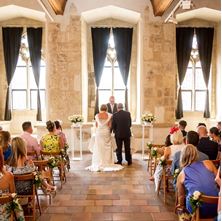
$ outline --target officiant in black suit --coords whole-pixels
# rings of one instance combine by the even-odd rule
[[[113,114],[117,112],[117,104],[115,102],[115,97],[113,96],[112,95],[109,99],[109,103],[107,103],[108,113],[109,113]]]
[[[120,102],[117,106],[117,112],[113,115],[112,124],[112,129],[115,134],[115,136],[117,147],[117,152],[116,150],[117,156],[117,164],[122,164],[122,146],[124,142],[125,152],[125,158],[128,163],[128,165],[131,165],[132,163],[132,159],[130,145],[131,129],[130,131],[131,125],[131,117],[129,112],[123,110],[123,104],[121,103]]]

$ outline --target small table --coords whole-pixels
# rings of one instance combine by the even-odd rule
[[[143,123],[142,126],[142,159],[145,160],[149,159],[144,156],[145,148],[144,150],[145,142],[145,129],[148,128],[149,130],[149,138],[148,138],[151,143],[153,142],[153,124],[151,123]]]
[[[72,158],[70,159],[75,160],[82,160],[82,152],[83,144],[83,140],[82,135],[83,137],[82,130],[82,124],[72,124],[71,127],[71,137],[72,153]],[[75,157],[76,142],[78,139],[77,133],[78,129],[80,133],[79,145],[80,143],[79,156],[80,157]]]

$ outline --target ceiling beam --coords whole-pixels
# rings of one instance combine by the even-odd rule
[[[150,0],[153,8],[154,15],[157,16],[162,16],[167,9],[174,0]]]
[[[64,13],[65,8],[67,1],[68,0],[48,0],[49,3],[54,11],[56,15],[63,15]]]

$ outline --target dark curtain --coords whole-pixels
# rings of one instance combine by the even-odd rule
[[[28,45],[29,45],[30,58],[32,66],[34,76],[37,87],[37,120],[40,121],[42,120],[41,107],[40,91],[39,87],[40,71],[41,56],[42,40],[42,28],[27,28]]]
[[[206,86],[207,89],[205,106],[204,115],[205,118],[210,118],[209,101],[209,92],[208,87],[210,72],[211,60],[212,54],[213,40],[214,32],[214,28],[196,28],[196,33],[198,48],[201,65],[204,79]]]
[[[95,110],[94,114],[96,115],[99,111],[98,103],[99,99],[98,87],[99,87],[100,82],[104,66],[108,45],[109,38],[110,32],[110,28],[92,28],[91,31],[92,36],[93,56],[94,70],[95,74],[96,90],[96,95]]]
[[[117,59],[122,77],[125,85],[125,108],[128,112],[128,92],[127,85],[129,73],[130,62],[131,58],[132,38],[133,32],[133,28],[113,28],[113,33],[114,37],[115,47],[117,55]]]
[[[194,28],[177,28],[176,31],[176,43],[177,63],[178,73],[179,85],[178,98],[177,102],[176,115],[176,119],[179,119],[183,117],[183,110],[182,99],[181,86],[183,82],[186,72],[189,61],[192,48],[193,37],[194,33]]]
[[[11,101],[9,91],[10,84],[14,74],[17,64],[19,53],[20,46],[23,28],[21,27],[14,27],[10,28],[8,27],[6,28],[2,28],[3,40],[4,57],[5,63],[6,75],[8,87],[7,85],[7,93],[6,98],[5,113],[4,120],[11,120]]]

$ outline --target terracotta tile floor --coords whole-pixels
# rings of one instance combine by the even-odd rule
[[[40,197],[43,213],[38,220],[43,221],[98,221],[102,220],[125,221],[176,221],[177,219],[173,211],[174,207],[174,193],[168,196],[166,205],[163,204],[162,194],[158,197],[154,191],[154,183],[148,180],[148,174],[146,170],[147,161],[141,161],[141,154],[133,154],[133,164],[130,166],[126,166],[122,171],[114,172],[90,172],[85,170],[86,166],[90,165],[91,154],[84,153],[82,161],[71,161],[71,169],[67,175],[67,181],[61,190],[58,190],[57,194],[52,200],[52,204],[48,206],[48,201],[45,196]]]

